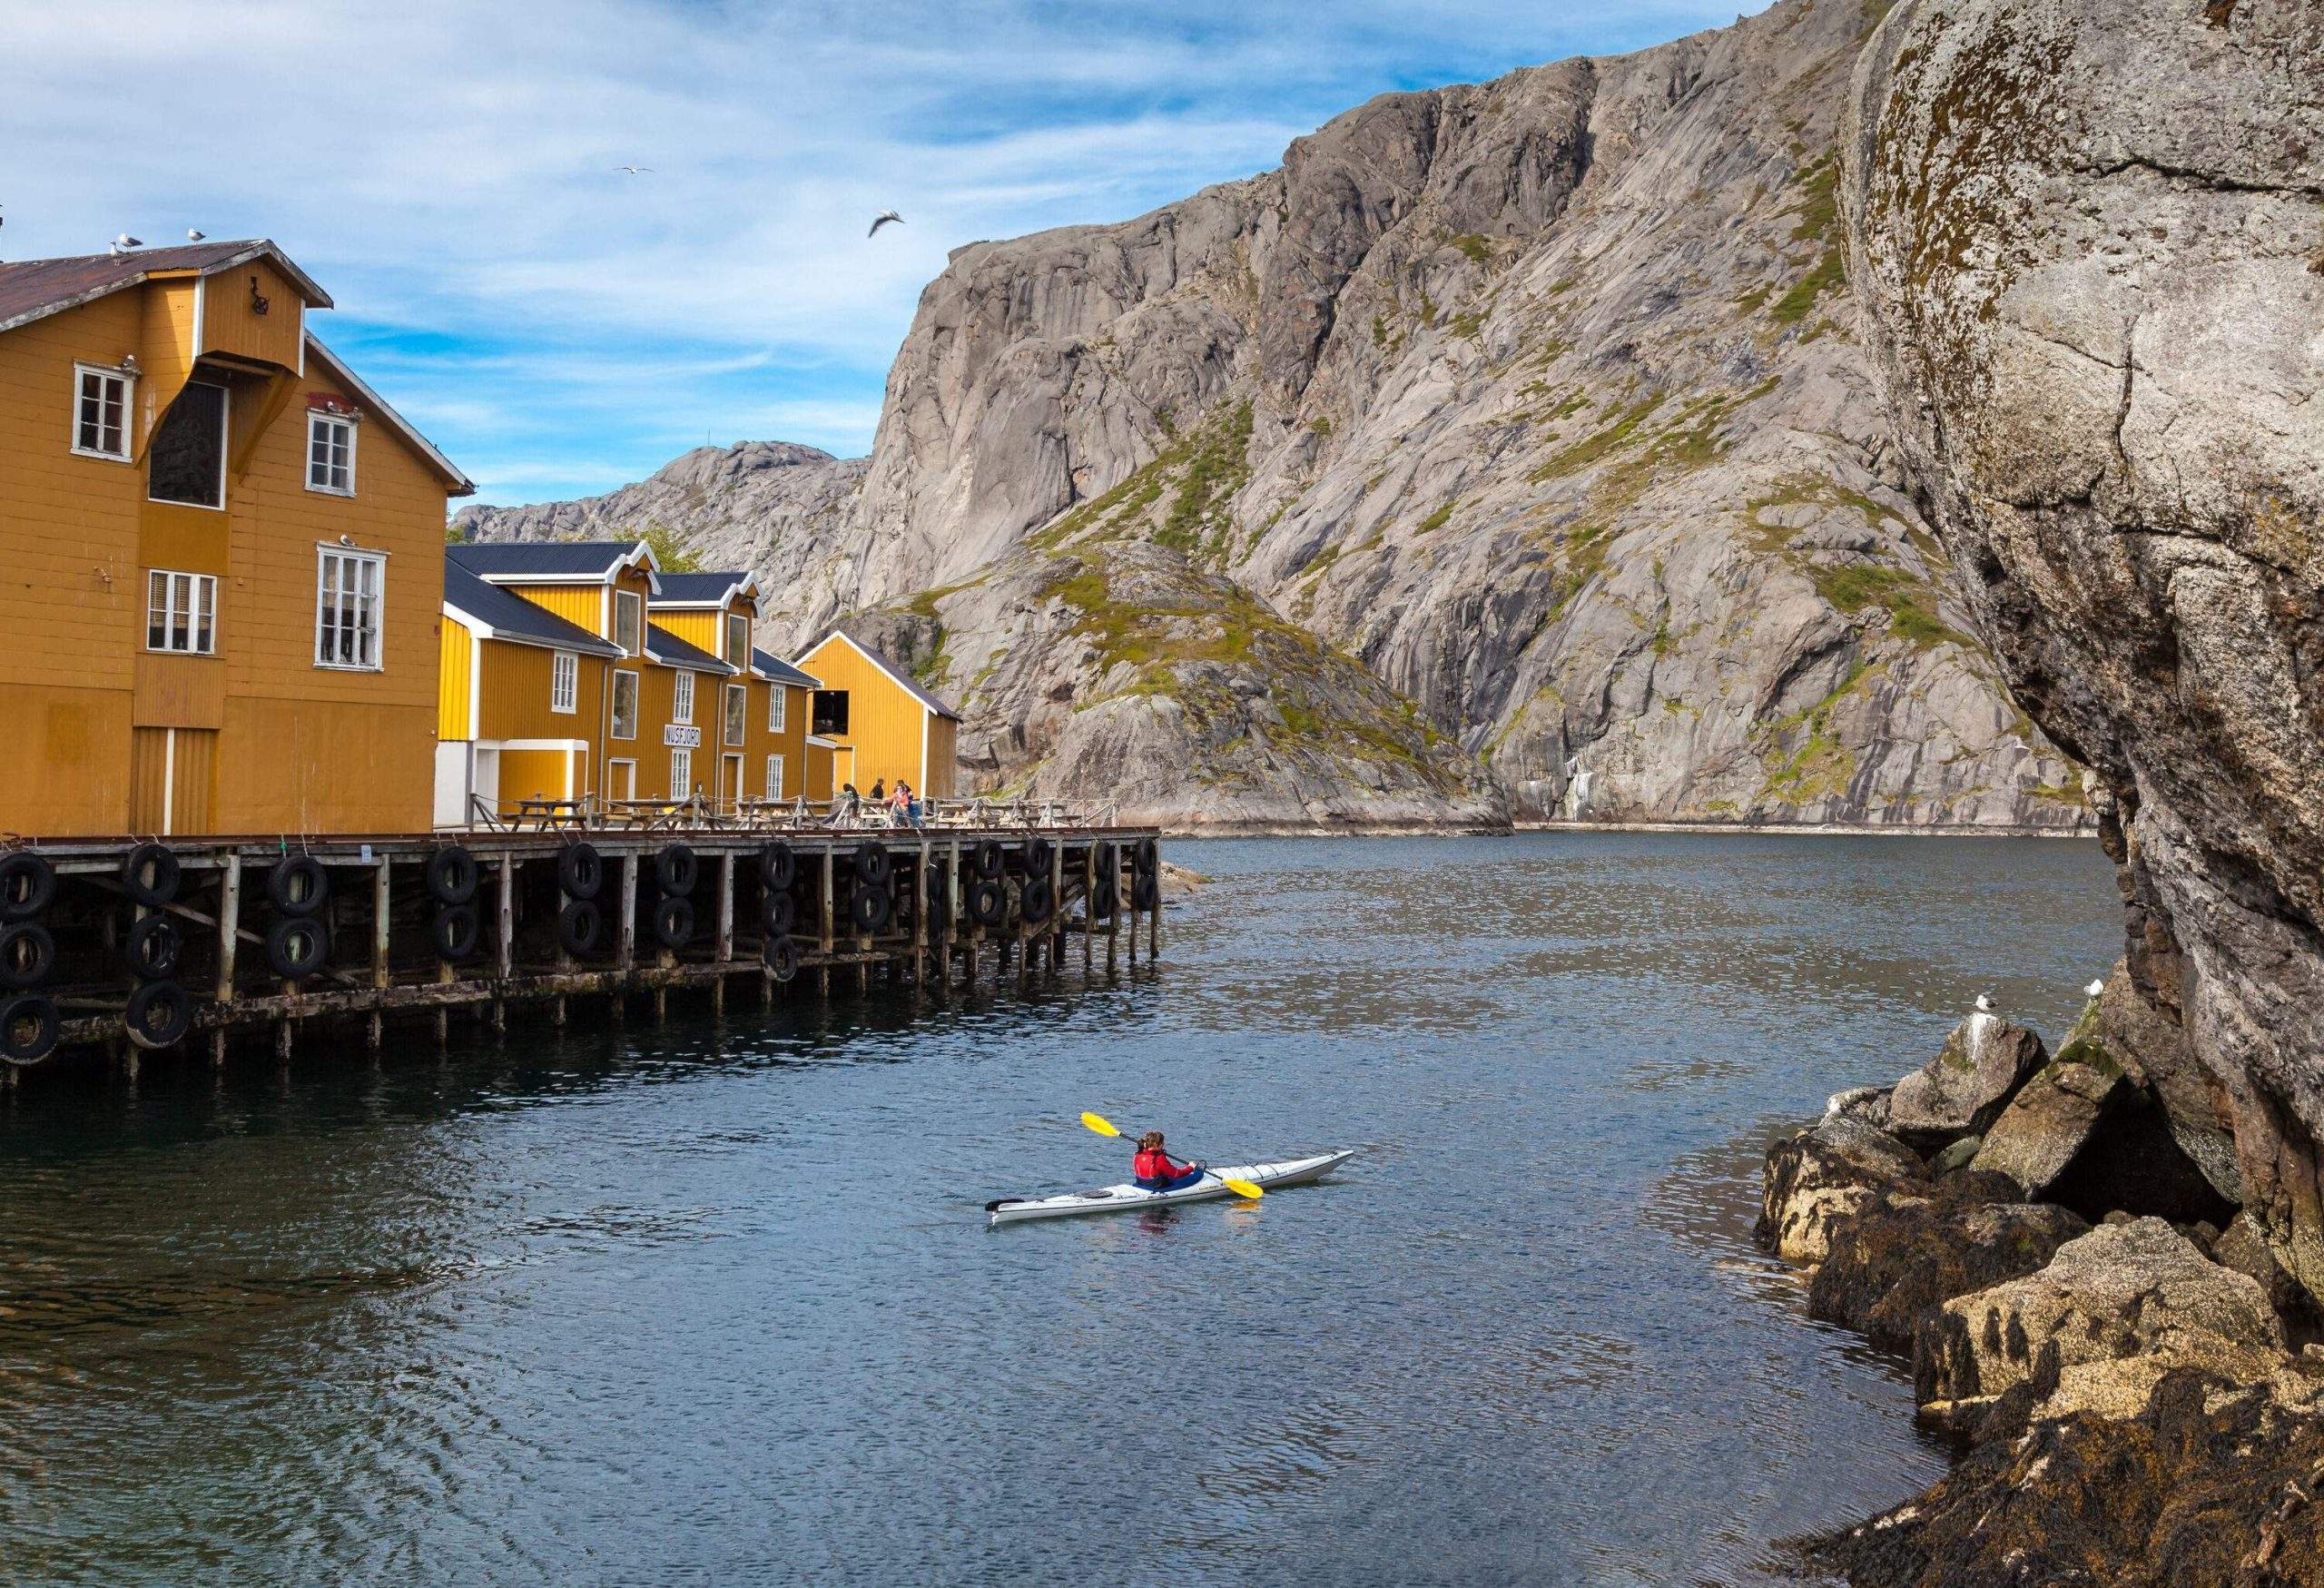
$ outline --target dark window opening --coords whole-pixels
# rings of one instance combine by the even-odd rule
[[[818,735],[842,735],[848,733],[848,692],[843,690],[819,690],[814,692],[812,732]]]
[[[191,382],[176,398],[155,430],[150,447],[149,494],[153,499],[215,508],[223,507],[223,477],[226,439],[227,392],[222,386]]]

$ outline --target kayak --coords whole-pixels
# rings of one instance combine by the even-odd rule
[[[985,1204],[991,1224],[1152,1208],[1220,1198],[1236,1195],[1224,1181],[1227,1178],[1251,1181],[1264,1190],[1316,1181],[1354,1156],[1354,1150],[1342,1150],[1269,1163],[1206,1170],[1200,1180],[1173,1190],[1148,1191],[1130,1183],[1039,1198],[1001,1198]]]

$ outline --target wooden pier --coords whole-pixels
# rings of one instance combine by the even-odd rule
[[[941,998],[987,974],[1031,978],[1060,970],[1077,941],[1085,970],[1161,952],[1158,833],[1147,828],[1062,826],[1044,829],[882,828],[828,832],[610,831],[359,835],[309,841],[229,836],[156,841],[80,839],[0,846],[0,1083],[74,1051],[100,1051],[133,1069],[141,1052],[181,1049],[222,1061],[231,1045],[267,1044],[285,1060],[307,1030],[379,1049],[399,1027],[419,1026],[442,1041],[453,1011],[471,1010],[500,1030],[512,1005],[538,1004],[560,1025],[573,1000],[601,998],[616,1022],[641,994],[661,1013],[671,988],[701,989],[721,1011],[737,977],[762,1001],[831,992],[834,974],[868,991],[874,980]]]

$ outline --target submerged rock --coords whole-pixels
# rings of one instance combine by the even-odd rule
[[[2047,1055],[2036,1033],[1995,1016],[1974,1013],[1955,1029],[1935,1058],[1897,1083],[1889,1100],[1887,1129],[1907,1144],[1923,1151],[1940,1148],[1963,1136],[1986,1132],[2021,1086],[2044,1064]]]

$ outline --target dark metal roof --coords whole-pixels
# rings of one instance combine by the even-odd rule
[[[733,675],[737,669],[655,625],[649,623],[646,627],[645,654],[649,659],[665,665],[726,675]]]
[[[788,686],[809,688],[821,688],[820,680],[767,652],[754,649],[752,654],[753,669],[772,681]]]
[[[617,564],[633,556],[641,543],[634,541],[610,542],[527,542],[458,543],[448,547],[448,555],[471,572],[484,577],[505,577],[586,580],[605,578]]]
[[[657,604],[714,603],[724,600],[729,593],[752,577],[745,571],[663,573],[658,576]]]
[[[108,253],[0,263],[0,332],[132,286],[156,273],[192,271],[207,276],[263,256],[294,282],[311,307],[331,308],[330,297],[269,240],[243,240],[133,250],[117,255]]]
[[[835,639],[842,640],[851,645],[928,709],[956,723],[963,720],[958,712],[945,704],[912,679],[908,671],[900,667],[890,658],[842,629],[834,629],[814,650]]]
[[[489,584],[462,567],[448,554],[445,569],[444,603],[491,628],[493,636],[607,657],[621,656],[620,648],[512,592]]]

